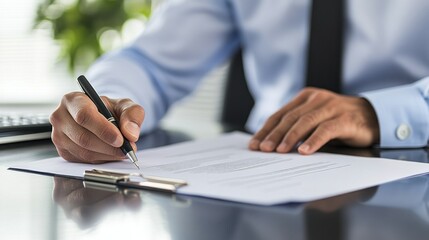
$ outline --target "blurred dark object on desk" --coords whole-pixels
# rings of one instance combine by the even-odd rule
[[[50,109],[46,108],[42,109],[30,105],[26,107],[22,106],[11,106],[7,108],[3,107],[0,107],[0,144],[6,144],[44,139],[50,139],[52,127],[49,121]]]

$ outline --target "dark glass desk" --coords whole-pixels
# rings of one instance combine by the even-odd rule
[[[44,176],[5,170],[12,162],[30,161],[57,156],[54,146],[48,141],[0,146],[0,239],[148,239],[152,240],[163,239],[181,240],[204,239],[246,239],[324,239],[333,240],[340,239],[361,240],[429,239],[429,176],[425,175],[347,194],[304,204],[286,204],[281,206],[265,207],[194,197],[186,197],[141,190],[126,190],[119,192],[84,188],[82,181]],[[428,153],[426,149],[401,150],[351,149],[330,147],[324,151],[366,156],[377,156],[423,162],[428,162]],[[143,137],[138,147],[145,148],[189,140],[187,135],[176,132],[160,131]]]

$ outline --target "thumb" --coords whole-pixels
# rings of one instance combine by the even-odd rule
[[[143,108],[129,99],[111,99],[105,98],[108,102],[109,107],[119,122],[120,129],[125,138],[132,142],[136,142],[138,139],[140,134],[141,126],[143,122],[145,113]]]

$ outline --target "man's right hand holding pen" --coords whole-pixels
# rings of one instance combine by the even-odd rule
[[[124,160],[126,157],[120,148],[123,142],[123,138],[119,130],[102,115],[85,93],[79,92],[72,92],[64,96],[56,110],[51,114],[50,121],[52,125],[52,140],[55,145],[60,156],[67,160],[72,162],[95,163],[102,163],[110,161]],[[122,134],[129,140],[134,150],[137,151],[135,143],[138,139],[140,134],[140,130],[144,117],[144,109],[139,105],[128,99],[110,99],[106,97],[102,97],[103,102],[107,107],[119,121]]]

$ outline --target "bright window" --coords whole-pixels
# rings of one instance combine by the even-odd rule
[[[58,101],[64,93],[71,90],[75,83],[65,69],[61,64],[56,63],[57,59],[58,48],[51,39],[49,31],[44,29],[32,29],[33,21],[39,1],[35,0],[0,0],[0,104],[17,103],[53,103]]]

